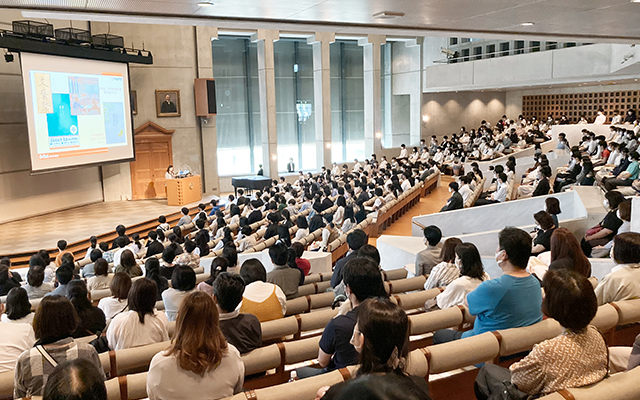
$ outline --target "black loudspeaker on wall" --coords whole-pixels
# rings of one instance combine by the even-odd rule
[[[215,86],[215,80],[208,78],[196,78],[194,81],[194,88],[195,102],[196,116],[204,117],[208,117],[216,114],[217,108]]]

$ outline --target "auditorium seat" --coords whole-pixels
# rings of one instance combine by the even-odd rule
[[[640,380],[640,368],[635,368],[632,370],[614,374],[597,383],[579,388],[565,389],[540,398],[546,400],[600,400],[605,399],[628,400],[637,400],[639,397],[638,383]]]
[[[135,400],[147,398],[146,386],[147,376],[147,372],[140,373],[113,378],[106,381],[105,383],[107,395],[107,400]]]
[[[112,377],[145,371],[147,371],[151,360],[155,354],[169,347],[170,341],[156,343],[148,345],[102,353],[99,356],[105,372],[108,376]]]

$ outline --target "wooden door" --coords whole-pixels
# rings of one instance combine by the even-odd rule
[[[136,129],[134,138],[135,146],[135,161],[131,163],[132,194],[134,199],[141,199],[161,197],[166,197],[165,174],[167,167],[172,164],[172,158],[171,135],[174,132],[165,129],[151,122],[149,122]]]

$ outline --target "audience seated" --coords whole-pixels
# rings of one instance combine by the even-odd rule
[[[66,254],[73,254],[66,250],[67,244],[66,240],[59,240],[57,243],[58,254],[57,254],[54,262],[56,267],[60,267],[62,264],[62,257]]]
[[[151,361],[147,378],[147,394],[150,400],[165,399],[205,400],[222,398],[241,392],[244,381],[245,369],[239,352],[232,344],[228,344],[219,326],[219,313],[211,296],[199,291],[194,291],[184,298],[179,310],[174,339],[168,349],[155,355]]]
[[[442,237],[442,231],[436,226],[431,225],[423,229],[424,238],[424,242],[427,248],[417,253],[415,264],[415,276],[428,275],[434,267],[442,261],[441,257],[442,245],[440,242]]]
[[[303,272],[304,276],[310,275],[311,266],[310,261],[302,257],[304,253],[305,248],[302,244],[298,242],[293,242],[291,248],[295,253],[295,262],[298,268]]]
[[[554,230],[551,236],[550,247],[550,253],[551,261],[548,270],[571,270],[576,272],[587,278],[591,276],[591,265],[588,259],[583,253],[577,240],[571,231],[566,228],[559,228]]]
[[[195,251],[197,248],[196,243],[190,240],[185,240],[184,246],[185,252],[178,256],[176,260],[176,264],[186,265],[194,269],[198,268],[200,263],[200,257]]]
[[[360,229],[356,229],[347,235],[347,243],[349,250],[344,258],[341,259],[335,264],[334,271],[331,278],[331,285],[334,289],[343,281],[343,270],[346,264],[352,259],[357,258],[357,252],[363,245],[367,244],[368,239],[366,233]]]
[[[132,251],[126,248],[122,253],[120,259],[120,264],[114,268],[114,273],[121,272],[125,272],[131,277],[142,276],[142,270],[137,263],[134,255]]]
[[[68,285],[74,277],[73,265],[67,263],[63,263],[55,272],[56,279],[58,283],[58,287],[52,291],[46,294],[45,297],[50,296],[57,295],[66,297],[68,293]]]
[[[146,259],[145,266],[145,277],[155,282],[157,286],[158,290],[157,297],[157,301],[162,300],[162,293],[169,288],[169,283],[167,278],[163,277],[160,273],[160,263],[158,259],[154,257]]]
[[[589,324],[596,314],[598,308],[592,285],[587,278],[575,272],[566,270],[556,270],[546,273],[543,283],[545,294],[543,309],[545,314],[559,322],[564,330],[561,335],[535,345],[530,353],[523,359],[510,366],[509,370],[487,363],[480,372],[476,387],[486,389],[492,380],[512,382],[524,394],[538,396],[569,388],[581,387],[595,383],[605,378],[608,374],[609,354],[603,337],[597,329]],[[491,393],[481,390],[483,396],[476,396],[480,399],[492,398]]]
[[[378,379],[388,375],[398,376],[397,385],[401,386],[406,392],[405,396],[413,394],[417,394],[428,400],[429,389],[424,377],[407,375],[405,369],[407,365],[409,322],[407,315],[402,309],[386,300],[382,299],[371,298],[366,300],[360,305],[351,343],[359,354],[360,360],[360,367],[356,373],[355,382],[371,376]],[[326,391],[321,398],[325,400],[339,398],[353,386],[353,382],[344,382],[333,386]],[[357,396],[353,398],[365,398]]]
[[[20,283],[13,277],[9,269],[9,266],[1,262],[0,267],[0,296],[6,296],[11,289],[18,287],[20,287]]]
[[[20,398],[30,396],[42,396],[45,382],[56,366],[65,361],[76,358],[83,358],[88,360],[98,368],[101,378],[105,379],[103,368],[95,348],[91,345],[74,341],[71,336],[77,328],[78,316],[71,302],[63,296],[51,295],[42,299],[34,317],[33,327],[37,341],[36,346],[26,350],[19,356],[15,369],[14,398]]]
[[[25,289],[18,287],[10,290],[6,300],[5,311],[0,318],[0,322],[5,323],[22,323],[31,324],[35,315],[31,310],[31,304]]]
[[[27,283],[22,286],[26,291],[29,299],[36,299],[44,297],[48,293],[54,290],[53,285],[49,283],[44,283],[45,275],[45,268],[40,265],[34,265],[29,267],[27,274]],[[32,258],[36,257],[44,263],[41,257],[34,255]]]
[[[618,209],[616,212],[616,216],[622,221],[622,226],[621,224],[617,231],[617,234],[623,233],[630,232],[631,228],[631,209],[632,207],[630,198],[619,204]],[[611,249],[613,245],[613,239],[604,245],[599,245],[592,248],[592,252],[591,257],[596,258],[600,258],[609,257]]]
[[[68,295],[67,296],[73,305],[79,318],[79,322],[76,331],[71,335],[75,338],[99,334],[104,331],[106,325],[105,314],[101,309],[92,305],[89,296],[85,282],[81,280],[73,280],[69,285]]]
[[[112,319],[118,314],[122,313],[126,309],[128,302],[128,297],[132,284],[131,278],[125,272],[119,272],[114,275],[109,287],[111,295],[112,296],[101,298],[98,304],[98,308],[102,310],[106,319],[110,321]]]
[[[213,284],[218,275],[223,272],[227,272],[228,261],[224,257],[220,256],[215,258],[212,262],[211,266],[211,270],[209,278],[202,282],[197,285],[197,289],[206,293],[213,296]]]
[[[244,262],[240,270],[240,274],[246,285],[239,311],[243,313],[253,314],[262,322],[268,321],[281,318],[286,314],[286,296],[280,287],[274,284],[266,282],[267,278],[266,270],[261,262],[256,259],[249,259]]]
[[[536,229],[532,235],[534,235],[533,240],[532,255],[536,256],[542,253],[550,250],[551,244],[551,237],[556,228],[555,227],[552,217],[545,211],[540,211],[534,214],[534,219],[536,222]]]
[[[245,287],[244,281],[239,275],[223,272],[218,275],[213,283],[213,297],[216,302],[220,316],[220,327],[227,341],[231,344],[236,347],[240,354],[247,353],[261,346],[262,340],[262,334],[260,322],[256,316],[246,313],[241,314],[237,308],[242,300]]]
[[[459,331],[449,330],[440,330],[434,333],[434,343],[441,343],[468,337],[491,331],[510,328],[528,326],[541,321],[542,317],[540,309],[542,301],[539,281],[531,275],[526,270],[531,251],[531,239],[529,234],[517,228],[508,227],[499,232],[499,245],[495,257],[498,264],[504,274],[500,277],[483,282],[473,291],[467,295],[469,313],[476,316],[473,329],[464,333]]]
[[[478,250],[474,244],[470,243],[461,243],[455,246],[455,265],[459,272],[459,277],[448,284],[442,293],[438,294],[435,298],[427,301],[425,304],[425,310],[444,309],[460,305],[467,305],[467,295],[473,291],[484,281],[488,280],[489,277],[484,270],[481,258]]]
[[[447,203],[441,208],[440,212],[453,210],[462,209],[464,205],[464,200],[462,196],[458,191],[459,187],[457,182],[449,182],[449,191],[452,195],[447,201]]]
[[[102,251],[98,248],[94,248],[89,254],[89,258],[91,263],[87,264],[82,267],[82,278],[88,278],[95,276],[95,263],[98,259],[102,258]]]
[[[426,290],[438,287],[445,287],[460,276],[460,269],[457,265],[456,260],[459,262],[460,260],[456,258],[455,247],[463,242],[457,238],[448,238],[443,244],[440,255],[441,262],[433,267],[425,283],[424,288]]]
[[[48,377],[47,382],[44,388],[43,400],[107,400],[107,394],[104,379],[104,374],[91,362],[85,359],[77,358],[61,363],[56,366]]]
[[[289,253],[285,244],[281,242],[277,242],[274,245],[269,247],[269,254],[271,261],[275,268],[267,274],[267,282],[277,285],[284,293],[288,300],[289,299],[296,297],[298,293],[298,287],[302,278],[301,276],[302,272],[297,268],[292,268],[288,265]]]
[[[106,289],[110,287],[111,280],[113,279],[113,276],[108,273],[108,264],[106,260],[102,258],[98,258],[94,264],[94,275],[87,279],[87,287],[89,291],[94,290]]]
[[[106,334],[110,349],[115,350],[136,347],[153,343],[163,342],[169,340],[167,328],[168,321],[164,312],[159,312],[155,310],[157,287],[154,282],[146,278],[140,278],[133,283],[128,298],[128,309],[113,317]]]
[[[162,251],[162,256],[160,260],[160,275],[170,280],[173,273],[175,267],[174,262],[176,255],[175,250],[171,247],[167,247]]]
[[[356,256],[347,263],[343,272],[344,281],[349,299],[353,309],[344,315],[340,315],[330,321],[325,328],[319,343],[318,364],[322,369],[309,367],[298,369],[298,375],[302,378],[341,368],[358,363],[358,354],[351,342],[358,313],[358,306],[368,298],[377,297],[387,297],[381,275],[377,264],[371,259],[367,257],[360,258]]]
[[[617,266],[599,282],[595,290],[598,305],[624,300],[635,299],[640,298],[640,233],[630,232],[615,235],[612,250],[612,258]]]
[[[618,230],[622,224],[622,222],[617,216],[617,210],[619,205],[625,200],[623,195],[616,191],[610,191],[605,194],[605,199],[603,202],[604,208],[609,211],[601,222],[596,226],[586,231],[585,235],[581,242],[581,247],[587,257],[591,257],[592,248],[599,245],[603,245],[609,242],[617,234]]]
[[[164,304],[167,320],[171,322],[176,320],[178,311],[183,300],[189,293],[195,289],[196,281],[196,276],[195,272],[191,267],[184,265],[177,265],[174,270],[171,281],[171,287],[162,292],[162,299]]]

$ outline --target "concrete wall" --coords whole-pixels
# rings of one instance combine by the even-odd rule
[[[17,56],[13,63],[0,62],[0,223],[37,214],[43,214],[58,210],[101,201],[103,199],[99,167],[94,167],[30,176],[31,169],[23,87],[19,60]],[[18,11],[2,10],[0,14],[0,29],[11,29],[11,21],[23,19]],[[49,20],[57,28],[69,26],[69,21],[61,21]],[[74,22],[74,27],[86,28],[88,23]]]
[[[495,124],[505,113],[505,93],[496,91],[486,92],[477,91],[473,92],[467,91],[465,92],[423,93],[422,115],[428,117],[428,122],[422,122],[422,137],[427,138],[433,135],[440,137],[458,132],[463,125],[468,129],[478,127],[483,119]],[[463,64],[453,64],[457,66]]]

